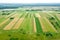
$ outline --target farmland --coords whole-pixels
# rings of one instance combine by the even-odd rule
[[[48,40],[49,39],[49,40],[52,40],[56,38],[56,39],[60,37],[59,33],[60,33],[60,12],[59,11],[36,11],[36,10],[34,11],[34,10],[25,10],[22,8],[22,10],[21,9],[18,9],[18,10],[0,10],[0,40]],[[4,35],[4,38],[3,38]],[[11,37],[12,37],[12,38]],[[11,38],[11,39],[10,39]],[[50,39],[51,38],[51,39]]]

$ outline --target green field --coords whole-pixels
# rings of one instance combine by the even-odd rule
[[[14,10],[16,11],[10,10],[4,10],[0,11],[0,40],[60,40],[59,36],[60,38],[60,33],[59,35],[60,31],[60,17],[59,19],[60,15],[59,17],[60,14],[56,11],[50,11],[52,12],[48,11],[43,12],[45,11],[29,11],[25,10],[21,9],[23,10]]]

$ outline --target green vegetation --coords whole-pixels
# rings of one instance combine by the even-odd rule
[[[14,10],[11,11],[11,10],[5,10],[4,11],[2,10],[2,11],[0,11],[0,40],[60,40],[60,34],[59,33],[60,33],[60,20],[58,18],[56,14],[58,13],[58,11],[56,12],[56,11],[53,11],[51,13],[49,11],[45,11],[43,12],[43,10],[23,10],[23,9],[22,10],[15,10],[15,11]],[[42,31],[46,29],[42,29],[42,26],[44,26],[46,28],[47,31],[45,32]],[[4,30],[4,28],[8,25],[8,27],[6,29],[8,29],[8,30]],[[23,22],[21,24],[19,24],[20,22]],[[39,14],[39,15],[35,15],[35,14]],[[11,29],[9,29],[11,25]],[[34,22],[34,19],[35,19],[35,22]],[[6,21],[4,24],[4,21]],[[41,22],[43,25],[41,25]],[[9,19],[8,21],[7,19]],[[21,21],[19,22],[19,20]],[[17,25],[16,27],[15,25]],[[15,27],[15,29],[13,29]],[[15,24],[13,25],[13,24]],[[55,14],[54,13],[55,13]],[[40,16],[39,16],[40,15]],[[15,19],[15,20],[14,20]],[[7,21],[6,20],[7,20]],[[17,20],[17,21],[16,21]],[[13,22],[12,21],[13,21]],[[41,21],[42,21],[42,22]],[[19,23],[18,22],[19,22]],[[2,24],[2,25],[1,25]],[[8,25],[9,24],[9,25]],[[19,25],[19,26],[18,25]],[[18,29],[17,29],[18,28]],[[35,29],[36,28],[36,29]],[[36,31],[36,32],[35,32]]]
[[[41,25],[38,18],[36,16],[35,19],[36,25],[37,33],[42,33],[43,32],[41,26]]]

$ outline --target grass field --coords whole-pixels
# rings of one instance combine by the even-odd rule
[[[0,12],[0,40],[60,40],[59,38],[60,36],[59,32],[60,34],[60,14],[58,12],[54,11],[48,12],[50,11],[27,11],[22,9],[22,12],[21,10],[17,10],[13,12],[14,11],[3,11],[5,12],[1,11]]]

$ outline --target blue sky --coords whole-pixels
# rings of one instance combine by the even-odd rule
[[[0,0],[0,3],[60,3],[60,0]]]

